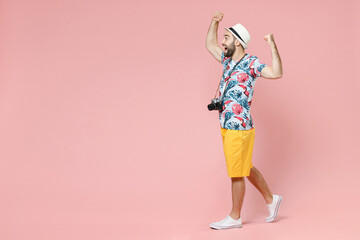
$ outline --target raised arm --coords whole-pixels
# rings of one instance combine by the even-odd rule
[[[221,63],[222,48],[218,45],[217,32],[219,23],[222,19],[224,14],[218,11],[217,11],[213,14],[213,18],[210,25],[206,38],[206,47],[211,54],[215,59]]]
[[[281,59],[272,33],[267,35],[264,38],[268,43],[270,47],[272,56],[272,66],[267,66],[262,69],[260,76],[264,78],[268,78],[273,79],[281,78],[283,74],[282,65]]]

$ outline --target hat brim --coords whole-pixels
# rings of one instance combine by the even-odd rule
[[[232,33],[233,36],[238,40],[239,40],[239,41],[244,48],[244,49],[248,49],[248,48],[247,44],[240,39],[234,34],[233,33],[232,31],[225,27],[224,26],[225,29],[231,33]]]

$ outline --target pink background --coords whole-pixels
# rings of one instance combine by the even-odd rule
[[[359,148],[359,45],[359,1],[239,1],[198,1],[32,0],[1,0],[0,5],[0,197],[0,239],[47,239],[168,239],[173,240],[208,239],[360,239]],[[242,216],[244,228],[221,231],[210,230],[208,223],[220,220],[229,213],[231,206],[230,180],[227,176],[217,113],[208,111],[206,106],[214,95],[221,73],[221,66],[205,49],[205,39],[213,13],[216,9],[225,13],[218,32],[219,42],[226,28],[241,22],[250,31],[252,39],[247,51],[271,66],[270,48],[263,38],[266,34],[273,33],[283,62],[284,76],[279,80],[257,79],[252,110],[256,131],[253,163],[263,174],[273,192],[284,196],[277,223],[268,224],[264,220],[268,213],[262,197],[248,181]]]

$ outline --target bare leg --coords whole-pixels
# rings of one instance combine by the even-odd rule
[[[238,177],[236,178],[231,178],[232,184],[232,199],[233,205],[231,213],[230,212],[229,216],[236,220],[240,218],[240,215],[244,197],[245,193],[245,179],[242,177]]]
[[[247,176],[248,180],[256,187],[263,196],[267,204],[271,204],[273,200],[273,195],[270,190],[261,173],[254,167],[253,167],[250,172],[250,176]]]

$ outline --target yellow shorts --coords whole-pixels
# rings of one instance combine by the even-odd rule
[[[255,135],[255,128],[248,130],[233,130],[229,129],[221,128],[221,133],[223,142],[223,146],[226,164],[227,169],[229,177],[242,177],[250,175],[250,171],[253,166],[252,161],[252,157]]]

